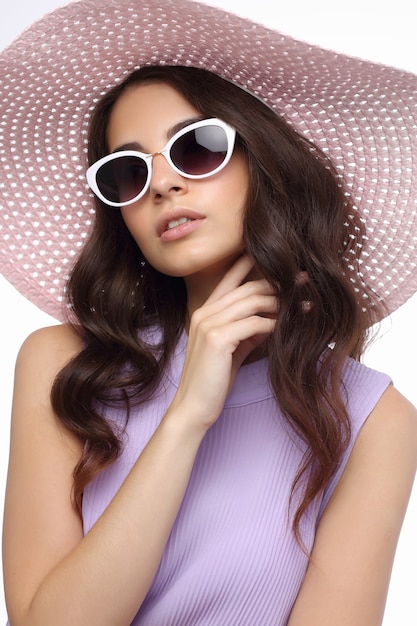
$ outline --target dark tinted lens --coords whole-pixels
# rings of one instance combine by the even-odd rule
[[[170,152],[171,158],[175,165],[182,171],[187,174],[194,175],[202,175],[214,170],[223,162],[227,154],[228,142],[224,129],[218,126],[213,125],[209,126],[204,126],[190,131],[179,138],[173,145]]]
[[[136,197],[144,188],[147,178],[147,166],[143,159],[133,156],[125,156],[109,161],[101,166],[96,175],[96,179],[99,190],[106,199],[112,202],[126,202]]]

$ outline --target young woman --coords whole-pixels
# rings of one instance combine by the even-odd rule
[[[10,625],[237,625],[252,624],[367,626],[381,624],[394,552],[417,466],[417,412],[393,387],[389,377],[359,364],[369,326],[384,314],[371,289],[358,284],[358,251],[364,239],[363,224],[336,169],[327,156],[251,93],[216,74],[196,67],[148,66],[136,71],[100,99],[90,120],[88,182],[97,199],[94,225],[72,271],[67,293],[72,323],[37,331],[23,345],[17,363],[3,546],[6,596]]]

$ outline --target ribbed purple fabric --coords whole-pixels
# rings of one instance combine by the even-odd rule
[[[306,572],[307,558],[295,541],[288,518],[288,504],[291,487],[305,447],[290,429],[274,399],[268,380],[266,359],[241,367],[221,415],[201,444],[186,493],[154,580],[132,626],[285,626]],[[155,398],[131,415],[125,434],[123,453],[116,463],[101,473],[85,490],[83,501],[84,532],[88,532],[112,499],[161,420],[176,391],[184,360],[187,338],[182,335],[169,370]],[[390,382],[390,377],[349,359],[342,379],[352,424],[352,443],[338,470],[321,497],[312,504],[301,524],[302,538],[308,550],[312,547],[317,523],[339,480],[361,427]],[[116,410],[107,409],[107,418],[118,425],[124,423],[124,415]]]
[[[186,493],[155,578],[132,626],[282,626],[286,624],[307,568],[307,559],[295,541],[288,519],[288,503],[292,483],[305,448],[288,426],[275,402],[267,377],[267,362],[263,360],[242,367],[220,417],[207,434],[200,447]],[[182,336],[169,371],[156,398],[131,416],[126,432],[124,452],[119,460],[87,487],[83,502],[84,527],[86,534],[111,500],[159,423],[175,393],[182,368],[187,338]],[[352,422],[353,444],[365,420],[390,382],[389,377],[354,361],[348,360],[343,381]],[[348,452],[325,493],[312,504],[301,526],[304,544],[310,549],[313,544],[317,522],[337,483],[349,456]],[[117,422],[124,417],[111,409],[107,417]]]

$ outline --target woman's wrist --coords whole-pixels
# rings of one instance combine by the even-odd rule
[[[170,437],[174,440],[182,441],[186,443],[199,445],[212,424],[202,418],[201,413],[198,409],[189,405],[185,402],[174,400],[165,415],[159,427],[170,433]]]

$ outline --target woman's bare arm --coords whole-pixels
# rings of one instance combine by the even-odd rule
[[[381,626],[388,588],[396,546],[410,496],[417,465],[417,410],[393,388],[389,387],[366,422],[358,438],[346,468],[320,522],[309,568],[287,626]]]
[[[143,600],[154,576],[185,492],[200,443],[211,424],[217,419],[240,363],[264,334],[273,329],[273,320],[257,315],[258,311],[273,312],[276,301],[263,280],[240,285],[251,266],[248,260],[242,259],[226,276],[204,306],[193,316],[183,374],[178,391],[170,408],[110,505],[87,535],[83,538],[81,521],[71,505],[72,472],[81,452],[80,443],[63,428],[52,412],[49,397],[52,380],[67,359],[79,349],[78,343],[66,327],[56,327],[36,332],[25,343],[18,358],[12,421],[11,450],[4,523],[4,553],[6,598],[10,621],[13,626],[124,626],[131,623]]]
[[[49,402],[50,385],[55,371],[51,366],[54,350],[51,346],[62,345],[62,330],[53,328],[35,333],[24,345],[17,363],[11,442],[11,449],[4,523],[4,574],[8,612],[12,626],[38,625],[101,625],[130,624],[151,582],[186,488],[196,453],[203,435],[203,429],[193,431],[175,415],[165,419],[144,451],[114,500],[87,536],[83,538],[81,521],[71,504],[72,472],[81,452],[79,442],[66,432],[52,413]]]

